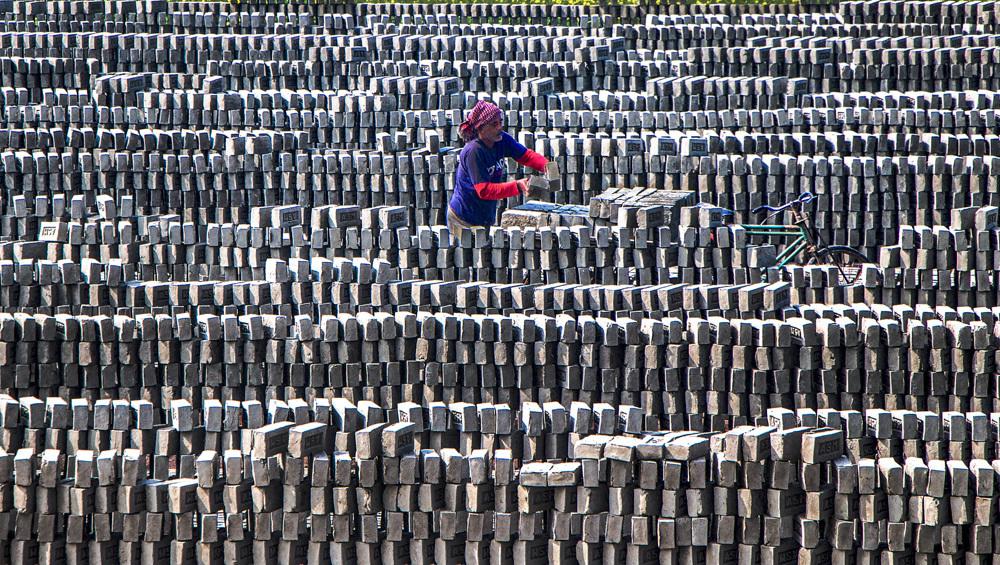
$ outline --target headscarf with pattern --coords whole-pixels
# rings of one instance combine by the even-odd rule
[[[480,127],[491,122],[496,119],[501,117],[501,111],[496,105],[487,101],[483,100],[478,102],[468,117],[460,126],[460,133],[464,140],[468,141],[475,137]]]

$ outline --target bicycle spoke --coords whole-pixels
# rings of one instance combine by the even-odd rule
[[[864,255],[852,248],[840,246],[832,246],[819,249],[811,261],[814,264],[824,264],[836,266],[838,274],[838,279],[835,284],[842,286],[849,286],[855,284],[860,277],[864,264],[870,262]]]

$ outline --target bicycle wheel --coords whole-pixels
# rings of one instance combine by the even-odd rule
[[[867,263],[872,263],[864,254],[852,248],[845,246],[831,246],[817,250],[815,257],[810,258],[808,265],[829,265],[836,266],[840,274],[839,280],[840,286],[849,286],[855,284],[860,277],[863,265]]]

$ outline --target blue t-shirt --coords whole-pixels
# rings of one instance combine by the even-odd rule
[[[507,171],[506,158],[520,159],[524,155],[527,149],[504,131],[501,139],[490,148],[478,138],[469,141],[463,148],[460,154],[453,195],[449,206],[460,219],[472,226],[492,226],[496,219],[496,200],[481,199],[475,189],[475,185],[481,183],[497,183],[505,181]]]

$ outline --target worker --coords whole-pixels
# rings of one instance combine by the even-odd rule
[[[453,194],[447,212],[447,224],[453,242],[457,242],[461,230],[479,227],[491,227],[496,219],[496,204],[497,200],[519,195],[530,197],[531,192],[527,178],[505,182],[507,170],[506,158],[513,158],[520,164],[543,173],[548,162],[543,156],[523,146],[503,130],[502,112],[495,104],[480,100],[460,127],[460,135],[466,143],[460,153]]]

